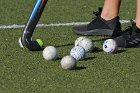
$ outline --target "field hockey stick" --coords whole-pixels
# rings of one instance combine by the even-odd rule
[[[34,29],[35,29],[38,22],[44,9],[46,5],[48,0],[37,0],[35,5],[34,6],[34,7],[30,16],[27,22],[27,24],[26,24],[21,37],[21,44],[27,48],[31,51],[37,51],[42,50],[42,45],[41,47],[40,42],[44,43],[40,40],[38,43],[37,41],[32,39],[32,35],[34,31]]]

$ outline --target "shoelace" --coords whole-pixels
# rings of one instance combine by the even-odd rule
[[[128,26],[127,28],[126,26],[124,33],[126,33],[130,35],[132,34],[132,26]]]
[[[132,35],[132,28],[135,24],[135,23],[131,18],[130,22],[130,26],[126,27],[124,32],[127,33],[129,33],[129,35]]]
[[[99,6],[98,11],[93,11],[93,13],[96,17],[100,15],[101,15],[102,9],[102,7],[100,7]],[[93,19],[95,18],[94,16]]]

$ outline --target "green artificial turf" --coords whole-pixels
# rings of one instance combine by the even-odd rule
[[[46,61],[42,55],[42,51],[38,51],[32,52],[25,48],[23,49],[19,48],[18,44],[18,40],[21,35],[23,28],[13,29],[0,29],[0,89],[0,93],[139,93],[140,89],[140,61],[139,54],[140,56],[139,48],[121,48],[114,54],[108,54],[102,51],[101,41],[104,39],[109,37],[105,36],[86,36],[92,39],[96,48],[92,53],[87,53],[87,57],[83,60],[77,62],[77,66],[75,70],[68,71],[64,70],[60,67],[60,61],[63,56],[69,55],[70,49],[74,46],[74,42],[79,36],[72,32],[72,26],[64,26],[62,27],[48,27],[36,28],[33,37],[42,39],[45,46],[54,46],[58,49],[59,57],[56,61]],[[82,22],[86,22],[91,20],[92,16],[92,11],[98,9],[98,6],[103,6],[103,0],[67,0],[50,0],[47,5],[41,18],[39,23],[45,24],[54,23]],[[0,2],[0,25],[25,24],[33,6],[36,0],[16,0],[8,1],[10,0],[5,0]],[[126,0],[122,2],[120,14],[121,19],[133,19],[135,14],[135,1],[130,0]],[[122,24],[123,29],[127,24]]]

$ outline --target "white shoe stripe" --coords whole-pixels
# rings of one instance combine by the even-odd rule
[[[138,42],[135,40],[134,40],[131,42],[138,43],[140,42]]]
[[[128,42],[133,45],[135,44],[132,42]]]
[[[140,42],[140,39],[138,38],[134,39]]]

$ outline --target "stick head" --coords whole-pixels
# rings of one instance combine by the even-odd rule
[[[19,46],[22,48],[26,47],[27,48],[31,51],[38,51],[43,50],[43,41],[40,39],[33,40],[31,37],[31,39],[23,38],[19,38]]]

